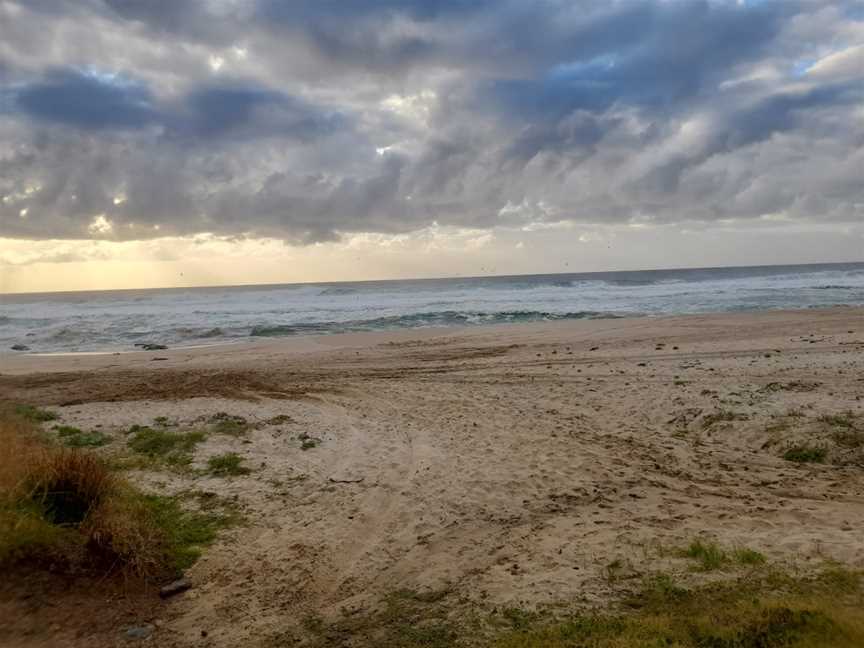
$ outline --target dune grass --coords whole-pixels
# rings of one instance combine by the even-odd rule
[[[379,648],[748,648],[850,648],[864,646],[864,603],[860,573],[828,564],[818,575],[802,578],[772,567],[760,568],[744,576],[689,588],[678,583],[672,575],[661,573],[646,577],[636,593],[624,594],[619,601],[593,610],[564,612],[560,606],[534,610],[511,606],[482,610],[452,590],[437,590],[420,593],[408,590],[395,591],[367,611],[348,613],[333,622],[314,615],[303,620],[297,627],[276,634],[263,645],[282,646],[300,642],[316,648],[328,646],[375,646]]]
[[[180,432],[163,429],[156,429],[149,427],[136,425],[129,429],[128,447],[135,453],[154,461],[161,461],[178,468],[187,467],[193,460],[192,454],[196,446],[206,438],[206,434],[201,431]]]
[[[749,566],[753,567],[765,564],[766,558],[761,552],[745,547],[740,547],[730,550],[722,547],[716,542],[696,537],[686,548],[673,552],[680,556],[694,561],[694,567],[696,571],[707,572],[738,566]]]
[[[59,418],[56,413],[30,405],[18,405],[13,408],[14,415],[22,419],[32,422],[46,422],[55,420]]]
[[[207,471],[210,475],[223,477],[230,476],[237,476],[249,474],[251,470],[243,465],[244,459],[236,453],[231,452],[211,457],[207,460]]]
[[[662,646],[678,648],[848,648],[864,645],[864,601],[861,590],[861,574],[831,567],[815,578],[799,579],[777,572],[712,584],[690,590],[677,585],[668,577],[649,579],[641,592],[628,601],[634,612],[584,614],[546,622],[517,625],[490,643],[493,648],[656,648]]]
[[[225,525],[225,517],[213,511],[191,512],[182,507],[180,499],[143,494],[135,489],[95,454],[78,448],[57,447],[46,443],[33,417],[20,415],[16,410],[0,410],[0,565],[9,570],[19,561],[103,572],[118,570],[148,579],[174,574],[193,563],[201,547],[214,539],[217,531]],[[68,431],[67,437],[78,433]]]
[[[378,648],[448,648],[458,646],[480,646],[485,644],[466,642],[467,637],[457,622],[448,618],[444,600],[449,594],[449,590],[431,590],[423,593],[410,590],[397,590],[385,597],[379,609],[366,613],[346,616],[342,619],[333,623],[328,623],[315,615],[304,618],[301,625],[311,648],[327,648],[331,646],[374,646]],[[300,639],[296,631],[288,631],[270,638],[266,646],[292,645]]]
[[[821,446],[801,445],[795,445],[787,449],[783,455],[783,459],[797,463],[823,463],[827,455],[827,448]]]
[[[84,431],[76,427],[71,426],[62,425],[53,427],[63,445],[74,448],[95,447],[101,447],[111,442],[111,437],[99,431]]]
[[[247,420],[243,417],[238,415],[231,415],[223,412],[219,412],[210,419],[213,432],[230,436],[240,437],[246,434],[251,427]]]

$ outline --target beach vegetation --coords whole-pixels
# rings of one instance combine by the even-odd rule
[[[234,518],[217,511],[190,511],[181,505],[181,499],[145,494],[134,488],[97,455],[74,448],[66,448],[46,443],[33,421],[11,412],[1,412],[0,417],[0,563],[7,571],[22,562],[32,565],[50,564],[54,570],[64,566],[77,572],[90,571],[105,573],[117,570],[147,579],[174,574],[192,563],[203,545],[213,540],[217,531]],[[79,436],[73,431],[68,437]]]
[[[858,448],[864,445],[864,432],[848,428],[835,431],[832,435],[832,439],[837,445],[849,448]]]
[[[60,437],[64,437],[76,435],[83,433],[81,429],[73,426],[63,425],[56,425],[52,428],[58,435]]]
[[[745,547],[740,547],[730,550],[724,548],[715,542],[696,538],[685,548],[677,551],[677,555],[695,561],[697,571],[706,572],[723,569],[734,564],[755,567],[765,564],[766,558],[761,552]]]
[[[614,585],[620,581],[635,578],[639,576],[640,572],[635,569],[631,561],[626,559],[616,558],[604,566],[602,570],[603,577],[609,585]]]
[[[249,474],[252,471],[247,467],[243,466],[244,459],[235,452],[227,453],[211,457],[207,461],[207,471],[210,475],[223,477],[226,476],[237,476]]]
[[[501,612],[501,616],[508,622],[513,629],[520,630],[527,629],[535,625],[540,618],[540,614],[536,612],[514,607],[505,607]]]
[[[156,429],[144,426],[133,426],[129,432],[128,447],[134,452],[152,460],[160,460],[177,467],[188,466],[192,461],[192,454],[196,446],[206,438],[206,434],[202,431],[176,432],[163,429]]]
[[[269,646],[284,645],[294,641],[321,648],[332,645],[374,645],[383,648],[474,646],[481,648],[766,648],[850,648],[864,645],[864,619],[859,612],[864,604],[860,573],[830,563],[821,571],[808,577],[794,576],[774,568],[748,572],[745,576],[688,587],[681,586],[670,574],[658,573],[645,578],[640,588],[616,604],[589,610],[556,606],[534,609],[510,606],[481,611],[445,590],[427,595],[408,590],[394,592],[369,611],[346,611],[342,617],[332,622],[315,615],[302,619],[297,628],[280,633]]]
[[[822,423],[832,427],[854,428],[856,421],[856,415],[851,411],[839,414],[828,414],[819,416],[817,420]]]
[[[99,431],[84,431],[76,427],[63,425],[61,426],[55,426],[54,429],[63,445],[70,447],[80,448],[89,447],[100,447],[109,443],[113,440],[110,436]]]
[[[246,418],[238,415],[232,415],[225,412],[218,412],[207,419],[214,433],[238,437],[244,435],[251,427]]]
[[[674,601],[687,595],[688,591],[678,583],[674,576],[663,572],[653,574],[644,578],[642,588],[635,597],[631,597],[625,600],[625,606],[633,608],[639,608],[644,606],[646,601],[664,602],[669,601]]]
[[[327,623],[318,617],[308,617],[302,621],[302,628],[313,636],[307,644],[316,648],[335,645],[366,645],[381,648],[450,648],[461,645],[463,628],[451,619],[443,602],[450,592],[446,589],[427,592],[417,592],[413,590],[398,590],[386,596],[378,610],[363,614],[346,615],[332,623]],[[286,645],[290,637],[280,635],[271,645]]]
[[[291,423],[295,422],[293,418],[289,415],[284,414],[280,414],[267,419],[265,422],[266,425],[279,425]]]
[[[738,548],[733,553],[733,557],[736,562],[742,565],[757,566],[765,564],[766,558],[762,553],[752,549],[746,548]]]
[[[827,448],[820,446],[815,446],[804,444],[790,446],[783,455],[784,460],[800,463],[822,463],[825,459],[827,455]]]
[[[663,576],[647,580],[642,590],[626,602],[634,610],[629,613],[595,612],[558,618],[545,618],[535,623],[513,629],[493,639],[490,645],[494,648],[655,648],[661,646],[684,648],[848,648],[864,645],[864,621],[860,613],[862,603],[860,574],[839,569],[807,579],[797,579],[778,572],[707,584],[697,588],[686,589],[676,585]]]
[[[56,420],[60,417],[54,412],[36,407],[31,405],[18,405],[14,407],[14,414],[18,417],[31,422],[40,423]]]
[[[200,556],[203,549],[215,540],[220,530],[235,525],[237,517],[230,511],[210,510],[190,511],[182,505],[182,496],[174,497],[148,494],[137,496],[138,503],[164,535],[164,559],[171,568],[178,572],[190,567]]]
[[[726,565],[730,559],[728,553],[715,542],[706,541],[697,538],[691,542],[689,546],[681,552],[682,556],[693,560],[697,562],[699,571],[711,571],[719,569]]]

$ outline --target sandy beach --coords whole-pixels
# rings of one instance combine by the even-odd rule
[[[193,467],[203,466],[209,457],[231,451],[242,456],[251,473],[229,478],[137,469],[128,472],[130,481],[152,492],[204,491],[234,501],[245,522],[223,532],[189,571],[194,588],[154,609],[156,646],[291,645],[305,636],[301,620],[313,614],[326,622],[375,608],[392,591],[447,591],[454,607],[602,606],[616,600],[631,579],[663,568],[687,582],[714,577],[692,572],[684,560],[664,551],[703,536],[728,547],[749,547],[797,570],[832,559],[850,567],[864,568],[864,453],[843,424],[864,415],[864,308],[582,321],[291,338],[236,345],[119,354],[5,355],[0,360],[0,399],[49,408],[60,415],[59,423],[109,433],[115,440],[98,451],[110,457],[124,453],[124,430],[162,417],[183,430],[222,411],[249,423],[244,435],[211,434],[196,448]],[[826,449],[822,463],[796,463],[783,457],[796,444]],[[625,577],[611,584],[607,567],[617,560]]]

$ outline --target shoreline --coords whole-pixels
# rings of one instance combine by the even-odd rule
[[[619,329],[630,330],[645,324],[662,327],[665,322],[676,327],[698,322],[724,321],[735,322],[750,318],[768,321],[828,316],[859,315],[864,321],[864,306],[838,305],[827,308],[774,309],[740,312],[720,312],[693,314],[574,319],[512,323],[423,327],[311,335],[282,336],[244,339],[219,343],[194,345],[151,351],[132,349],[119,351],[47,352],[7,352],[0,355],[0,375],[20,375],[29,373],[103,369],[127,365],[142,368],[149,365],[141,364],[157,361],[163,366],[201,362],[242,359],[243,354],[304,354],[350,348],[365,348],[383,344],[428,340],[451,337],[477,338],[489,335],[518,336],[552,331],[599,334]]]

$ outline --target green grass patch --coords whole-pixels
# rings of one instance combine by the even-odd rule
[[[87,448],[100,447],[111,443],[112,439],[110,436],[98,431],[90,431],[88,432],[83,432],[79,434],[66,437],[63,442],[67,447],[78,448]]]
[[[73,426],[63,425],[58,425],[53,428],[59,437],[65,437],[77,435],[82,433],[81,429]]]
[[[633,598],[632,613],[610,613],[579,614],[563,618],[545,619],[516,628],[492,640],[470,645],[490,645],[495,648],[850,648],[864,645],[864,616],[859,573],[838,569],[812,579],[795,579],[781,573],[774,573],[757,578],[747,577],[729,582],[716,583],[689,590],[674,585],[663,577],[647,581],[643,590]]]
[[[540,615],[536,612],[513,607],[508,607],[501,610],[501,615],[515,630],[524,630],[536,625],[537,621],[540,619]]]
[[[800,463],[822,463],[825,459],[827,455],[827,450],[825,447],[805,445],[796,445],[788,448],[783,455],[784,460]]]
[[[62,425],[64,426],[55,426],[54,429],[64,446],[75,448],[100,447],[106,445],[112,441],[111,437],[99,431],[83,431],[76,427]]]
[[[200,431],[182,432],[177,432],[161,429],[155,429],[144,426],[133,426],[130,430],[130,436],[127,444],[132,451],[153,460],[159,460],[176,467],[184,467],[191,464],[195,447],[206,438],[206,434]]]
[[[861,588],[861,573],[830,565],[814,577],[802,578],[768,568],[731,580],[716,582],[689,589],[678,584],[668,574],[658,574],[645,579],[642,587],[621,606],[613,604],[602,610],[566,612],[559,605],[534,611],[512,606],[495,609],[481,608],[445,590],[423,594],[407,590],[394,592],[371,608],[343,612],[343,617],[332,622],[315,614],[299,620],[295,626],[268,637],[266,647],[299,644],[320,648],[332,646],[373,646],[380,648],[748,648],[850,648],[864,646],[864,599]]]
[[[730,560],[729,554],[717,544],[713,542],[709,542],[699,539],[695,539],[688,547],[681,552],[682,556],[695,560],[698,564],[698,571],[711,571],[719,569],[725,566]]]
[[[165,537],[165,551],[171,566],[178,571],[187,569],[199,558],[203,549],[215,540],[220,530],[234,525],[238,521],[233,511],[208,510],[192,511],[182,505],[183,496],[172,497],[147,494],[139,496],[140,502],[158,527],[163,530]]]
[[[366,614],[348,615],[333,623],[327,623],[315,616],[304,618],[301,627],[303,633],[311,636],[305,645],[315,648],[324,648],[332,646],[374,646],[378,648],[451,648],[464,645],[478,645],[461,643],[461,628],[449,620],[444,603],[449,591],[442,590],[420,593],[410,590],[399,590],[387,596],[378,610]],[[287,645],[301,637],[290,632],[271,638],[271,646]]]
[[[207,460],[207,473],[214,476],[237,476],[249,474],[251,470],[243,465],[245,460],[236,453],[230,452],[224,454],[211,457]]]
[[[745,566],[759,566],[765,564],[766,560],[765,556],[759,552],[745,547],[738,548],[730,551],[725,549],[715,542],[708,541],[697,538],[692,541],[688,547],[679,551],[678,555],[696,561],[696,571],[708,572],[722,569],[733,563]]]
[[[663,573],[658,573],[645,578],[642,590],[634,597],[629,598],[624,602],[627,606],[636,608],[643,607],[647,603],[654,603],[673,602],[687,595],[688,591],[677,582],[673,576]]]
[[[41,558],[51,562],[55,560],[62,562],[65,555],[78,552],[82,544],[81,535],[73,528],[54,524],[47,518],[45,508],[40,503],[22,498],[0,502],[0,566],[10,564],[19,559]]]
[[[251,427],[246,418],[238,415],[232,415],[225,412],[219,412],[206,419],[211,427],[211,431],[218,434],[223,434],[237,437],[245,435]]]
[[[15,415],[27,421],[38,423],[53,421],[58,419],[59,415],[51,411],[43,409],[30,405],[19,405],[14,408]]]
[[[191,565],[204,547],[214,539],[219,530],[236,523],[241,519],[234,502],[221,500],[212,492],[169,497],[141,493],[119,475],[97,454],[47,443],[36,422],[0,409],[0,569],[8,571],[24,560],[30,565],[50,565],[52,570],[68,569],[69,573],[104,576],[115,570],[146,579],[162,579]],[[140,445],[139,450],[160,456],[190,449],[198,439],[185,437],[178,442],[148,444],[155,439],[145,427],[134,430],[131,442]],[[58,426],[56,432],[61,440],[86,439],[89,434],[71,426]],[[190,496],[197,500],[197,506],[186,504]]]
[[[765,556],[760,552],[747,548],[738,548],[733,553],[733,557],[736,562],[742,565],[753,566],[757,566],[765,564],[766,560]]]

